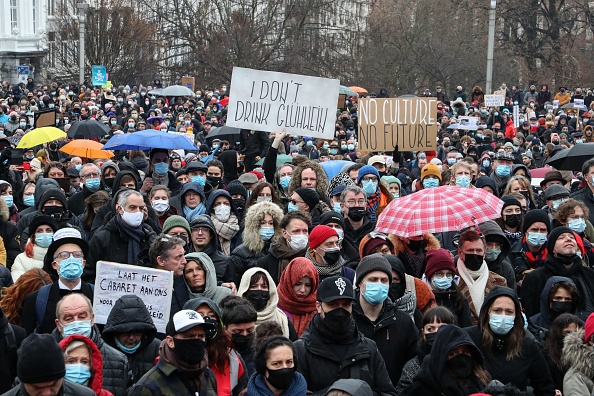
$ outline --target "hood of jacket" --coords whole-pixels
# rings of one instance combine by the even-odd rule
[[[372,396],[373,392],[371,388],[367,383],[362,380],[358,379],[350,379],[340,379],[335,382],[330,386],[329,391],[334,390],[339,390],[347,393],[351,395],[364,396]]]
[[[219,307],[214,301],[209,298],[205,297],[199,297],[201,298],[196,298],[188,300],[183,306],[182,309],[196,310],[202,305],[206,304],[217,316],[220,320],[221,316],[221,312]]]
[[[276,285],[270,274],[265,269],[258,267],[254,267],[247,270],[243,275],[237,290],[237,296],[243,297],[244,293],[248,291],[251,278],[255,273],[260,272],[264,273],[268,281],[269,289],[269,295],[270,297],[268,301],[265,309],[272,305],[277,307],[279,299]]]
[[[149,311],[141,298],[135,295],[124,295],[117,300],[112,309],[108,317],[103,331],[102,336],[107,343],[117,349],[114,338],[119,333],[137,331],[141,331],[143,334],[141,341],[141,348],[143,348],[151,343],[155,336],[157,331]]]
[[[512,168],[511,175],[514,176],[516,171],[519,169],[523,169],[524,170],[526,174],[528,179],[531,180],[531,174],[529,169],[523,164],[514,164]]]
[[[509,241],[506,237],[501,228],[495,221],[490,220],[483,223],[479,225],[479,229],[484,235],[487,242],[496,242],[502,245],[501,253],[495,261],[489,264],[489,268],[493,268],[498,267],[501,263],[508,255],[511,249],[511,245]]]
[[[189,191],[193,191],[199,194],[201,198],[201,203],[204,203],[206,206],[206,200],[205,189],[201,187],[198,183],[192,182],[191,182],[184,184],[184,185],[179,195],[181,200],[181,207],[185,206],[184,197],[185,194]],[[207,181],[206,185],[210,186]]]
[[[435,378],[439,379],[445,371],[449,352],[460,346],[467,346],[470,348],[472,357],[475,364],[483,365],[483,356],[466,331],[454,325],[447,325],[441,327],[438,331],[429,356],[428,365]]]
[[[191,222],[193,227],[208,227],[211,232],[211,240],[216,242],[208,245],[208,247],[203,251],[209,255],[214,253],[220,249],[220,245],[219,241],[214,224],[209,215],[203,214],[195,217]]]
[[[139,182],[135,173],[131,171],[127,170],[122,170],[117,173],[115,178],[114,179],[112,187],[112,191],[116,191],[120,190],[119,185],[120,187],[121,180],[125,175],[129,175],[133,178],[136,187],[134,189],[138,191],[139,189]]]
[[[477,179],[475,186],[477,188],[482,188],[486,186],[491,187],[496,197],[499,197],[499,194],[497,186],[495,182],[491,177],[486,176],[482,176]]]
[[[261,202],[250,206],[245,215],[244,229],[242,234],[244,246],[252,253],[258,253],[262,252],[268,241],[264,241],[260,235],[260,223],[266,214],[271,216],[275,225],[275,233],[271,240],[280,237],[281,233],[280,228],[280,222],[283,216],[283,213],[279,206],[271,202]]]
[[[317,184],[316,189],[321,199],[325,199],[328,195],[328,177],[322,166],[318,163],[310,160],[306,160],[293,169],[293,172],[290,184],[288,190],[290,195],[297,188],[301,187],[301,174],[304,169],[312,169],[316,173],[317,179]]]
[[[217,198],[222,196],[227,198],[231,207],[232,213],[239,219],[240,217],[235,207],[232,203],[232,198],[230,194],[226,190],[218,189],[211,192],[205,204],[206,210],[206,214],[214,216],[213,207],[214,203]]]
[[[200,263],[204,269],[205,273],[205,288],[202,293],[205,297],[209,297],[214,296],[217,290],[217,282],[215,266],[207,253],[201,252],[192,252],[185,256],[187,262],[192,261],[196,261]],[[187,283],[184,275],[184,281]]]
[[[423,249],[426,252],[430,250],[441,248],[438,240],[433,234],[428,233],[423,235],[424,246]],[[403,240],[399,237],[395,235],[391,234],[387,237],[392,243],[394,247],[394,254],[399,255],[405,251],[405,244]]]
[[[511,298],[514,302],[516,313],[516,318],[521,317],[521,308],[519,300],[515,290],[505,286],[496,286],[488,293],[484,300],[480,311],[482,316],[483,314],[487,314],[490,307],[497,298],[505,296]]]
[[[561,361],[563,366],[576,371],[590,379],[594,379],[594,347],[588,346],[584,340],[584,329],[579,329],[579,330],[571,332],[566,336],[564,338],[564,344],[562,352]]]
[[[573,280],[569,278],[560,276],[551,276],[547,281],[541,293],[540,298],[540,314],[548,323],[552,323],[554,319],[554,315],[549,306],[548,295],[552,287],[556,284],[562,282],[568,282],[574,284]]]
[[[88,385],[98,396],[101,393],[103,380],[103,358],[97,345],[90,339],[82,335],[74,334],[63,339],[58,343],[64,352],[70,344],[75,341],[80,341],[86,344],[86,346],[90,349],[91,353],[92,366],[91,373],[91,378]]]
[[[40,203],[41,197],[46,190],[52,188],[56,189],[60,189],[58,182],[51,178],[39,178],[36,183],[36,187],[34,193],[34,201],[35,209],[40,209]]]

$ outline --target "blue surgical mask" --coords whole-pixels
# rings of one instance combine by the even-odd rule
[[[52,242],[53,240],[53,233],[40,233],[35,235],[35,244],[43,248],[48,248]]]
[[[282,176],[281,178],[280,176],[279,183],[280,185],[283,189],[287,190],[289,186],[291,180],[291,176]]]
[[[85,385],[90,378],[91,374],[89,367],[83,364],[66,364],[65,367],[66,368],[65,379],[80,385]]]
[[[117,120],[111,120],[110,123],[112,125],[116,125],[117,124]]]
[[[333,210],[338,213],[342,213],[341,207],[340,204],[341,203],[335,202],[333,204]]]
[[[132,354],[138,350],[141,344],[141,342],[138,342],[135,346],[130,348],[125,346],[122,344],[121,344],[116,335],[115,340],[115,342],[118,348],[125,353],[130,354]]]
[[[580,234],[586,229],[586,223],[584,219],[579,218],[579,219],[570,220],[568,223],[568,228],[572,229],[571,230]]]
[[[583,140],[581,139],[576,139],[575,142],[577,144],[583,143]]]
[[[336,155],[338,152],[338,150],[333,148],[334,149],[330,149],[329,152],[331,155]]]
[[[59,264],[59,276],[69,281],[73,281],[79,279],[83,272],[82,259],[71,256],[69,258],[62,260]]]
[[[366,282],[366,289],[362,296],[372,305],[377,305],[383,303],[386,299],[388,295],[389,290],[389,286],[378,282],[370,283],[372,282]]]
[[[483,168],[489,168],[491,165],[490,161],[486,160],[483,160],[482,164]]]
[[[527,235],[527,240],[530,245],[537,247],[539,247],[545,244],[547,240],[547,234],[529,232]]]
[[[92,178],[94,179],[89,179],[85,180],[85,185],[89,190],[94,192],[98,190],[99,189],[101,180],[98,178]]]
[[[553,207],[553,211],[557,211],[561,203],[562,203],[568,199],[566,198],[560,198],[562,199],[558,199],[554,201],[553,201],[552,205]]]
[[[86,337],[90,337],[92,329],[91,320],[84,320],[82,321],[76,321],[65,324],[63,324],[63,337],[65,338],[71,335],[77,334],[82,335]]]
[[[393,198],[395,199],[400,198],[400,194],[398,193],[392,193]]]
[[[507,165],[497,165],[495,171],[497,176],[503,178],[507,177],[509,176],[511,171],[511,167]]]
[[[523,321],[524,325],[524,330],[527,330],[528,328],[528,320],[524,312],[522,312]]]
[[[338,228],[334,228],[338,235],[338,243],[341,243],[344,237],[344,232],[343,230]]]
[[[205,186],[206,178],[203,176],[198,175],[196,176],[192,176],[191,181],[199,184],[199,185],[203,187]]]
[[[485,258],[487,262],[492,262],[496,260],[499,256],[501,254],[502,250],[498,248],[493,248],[491,249],[487,249]]]
[[[353,151],[355,148],[354,144],[349,144],[348,143],[347,148],[349,151]]]
[[[156,163],[154,166],[154,170],[157,175],[160,176],[165,176],[167,173],[169,169],[169,167],[168,163],[164,162],[159,162],[161,163]]]
[[[324,150],[328,150],[329,146],[328,144],[324,144],[323,147]]]
[[[128,122],[128,126],[129,128],[133,128],[135,127],[135,123],[131,122],[129,124]]]
[[[347,149],[347,145],[341,145],[341,150],[346,151]]]
[[[287,212],[296,211],[300,210],[299,209],[298,206],[289,202],[287,206]]]
[[[447,163],[450,167],[451,166],[456,163],[456,159],[454,158],[449,158],[447,159]]]
[[[75,167],[76,170],[80,172],[80,171],[82,168],[82,164],[76,164]]]
[[[311,147],[313,146],[313,141],[309,140],[308,142],[307,140],[306,146]]]
[[[515,320],[515,316],[502,315],[496,314],[489,314],[490,318],[489,321],[489,325],[491,329],[495,334],[500,335],[506,335],[511,331],[514,326]]]
[[[35,199],[33,195],[29,196],[28,196],[23,199],[24,204],[29,207],[33,207],[35,203]]]
[[[273,227],[260,227],[259,234],[260,232],[260,235],[264,241],[269,241],[272,237],[274,235],[275,231]]]
[[[470,187],[470,178],[467,176],[463,175],[461,176],[457,176],[455,180],[456,180],[456,185],[462,187]]]
[[[446,290],[450,288],[452,284],[453,279],[454,278],[445,276],[441,278],[435,277],[434,276],[431,282],[438,290]]]
[[[4,195],[6,196],[1,196],[1,197],[6,203],[9,208],[11,208],[12,207],[14,202],[13,200],[13,196],[11,195]]]
[[[21,128],[25,128],[26,126],[26,122],[20,122],[19,125]]]
[[[377,182],[370,180],[364,180],[362,183],[362,185],[363,189],[368,196],[372,194],[376,193],[377,189]]]
[[[425,178],[422,183],[424,188],[426,189],[439,187],[439,181],[438,179],[430,178]]]

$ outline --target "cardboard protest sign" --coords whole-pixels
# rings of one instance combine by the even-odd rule
[[[279,132],[286,128],[287,134],[292,134],[332,139],[335,132],[336,106],[339,93],[339,80],[275,72],[263,71],[234,67],[232,77],[226,126],[271,132]]]
[[[492,95],[485,95],[485,106],[488,107],[493,107],[504,106],[505,99],[505,95],[498,95],[494,94]]]
[[[103,261],[97,261],[93,306],[96,323],[105,324],[110,313],[117,299],[124,295],[133,294],[141,298],[144,302],[158,331],[164,333],[169,319],[173,287],[173,272],[130,265]]]
[[[422,98],[412,97],[410,98],[361,98],[359,102],[359,150],[364,151],[393,151],[397,144],[400,151],[423,151],[436,149],[438,124],[437,117],[437,98]]]

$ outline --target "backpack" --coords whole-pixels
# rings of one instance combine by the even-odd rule
[[[46,309],[52,284],[48,285],[45,285],[40,288],[37,295],[35,306],[36,315],[36,319],[37,325],[35,329],[35,333],[41,334],[41,327],[43,322]],[[94,284],[89,284],[89,285],[94,293]]]

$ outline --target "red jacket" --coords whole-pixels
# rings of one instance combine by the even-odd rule
[[[506,124],[505,137],[511,139],[512,139],[515,137],[516,131],[513,120],[508,120],[508,122]]]

